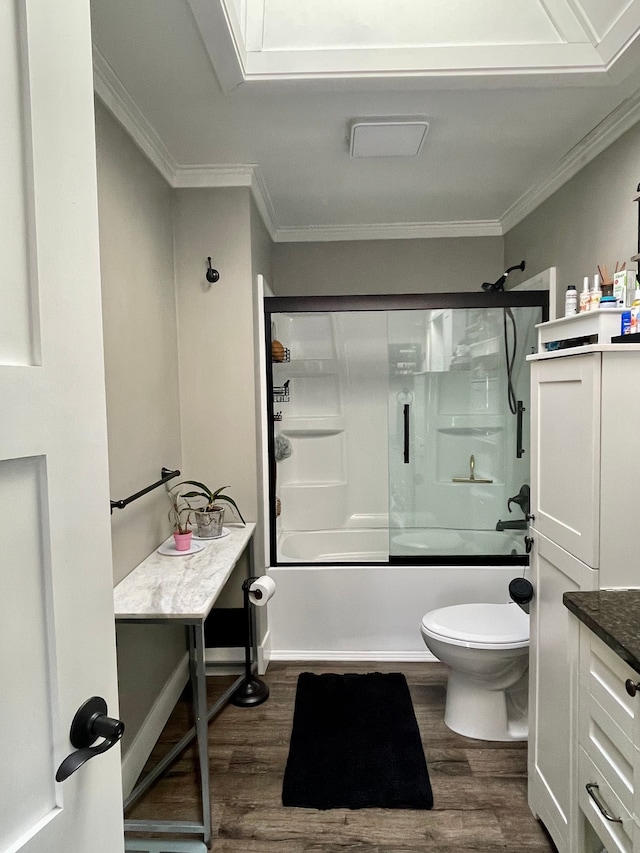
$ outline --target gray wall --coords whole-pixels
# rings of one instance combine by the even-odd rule
[[[278,296],[380,294],[466,291],[478,289],[483,281],[497,279],[503,270],[503,240],[499,237],[492,238],[433,238],[429,239],[275,244],[273,256],[274,276],[272,287]]]
[[[159,479],[161,466],[181,467],[181,451],[175,306],[171,190],[101,104],[96,103],[96,125],[100,240],[110,479],[111,497],[120,499]],[[162,626],[121,626],[118,631],[118,669],[121,713],[126,725],[123,747],[125,753],[164,685],[185,653],[184,630]],[[170,534],[167,498],[162,487],[112,515],[114,585],[124,577]]]
[[[182,421],[184,476],[204,482],[213,489],[225,485],[247,521],[256,521],[258,517],[258,454],[254,354],[252,241],[250,191],[245,188],[180,190],[175,193],[176,284],[180,363],[180,393]],[[242,561],[216,606],[242,606],[239,577],[247,570]],[[221,280],[209,287],[203,282],[207,255],[212,255]],[[262,263],[269,264],[268,250],[257,233],[256,246],[261,245]],[[230,510],[225,510],[225,519],[235,520]]]
[[[640,124],[635,126],[590,163],[505,236],[505,261],[507,266],[526,258],[528,274],[533,275],[550,266],[558,268],[558,305],[559,317],[564,313],[564,294],[568,285],[573,283],[580,292],[584,275],[592,277],[597,271],[597,264],[604,264],[612,272],[616,261],[627,261],[627,268],[638,268],[628,260],[637,252],[638,205],[632,202],[640,176]]]
[[[258,271],[271,278],[271,242],[246,188],[172,191],[101,103],[96,103],[96,131],[102,286],[109,441],[110,488],[112,497],[123,498],[159,478],[161,466],[181,469],[183,477],[199,479],[214,487],[228,484],[247,521],[258,518],[258,459],[253,312],[253,283]],[[185,637],[182,627],[128,625],[118,627],[118,668],[121,714],[127,726],[122,748],[125,756],[142,728],[160,697],[184,661]],[[162,487],[112,515],[114,584],[120,581],[170,534],[167,497]],[[231,584],[218,606],[241,606],[240,582]],[[208,287],[205,277],[207,255],[221,274],[219,282]],[[242,561],[237,573],[247,572]]]

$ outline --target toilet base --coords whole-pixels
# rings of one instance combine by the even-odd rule
[[[490,690],[466,677],[450,671],[447,689],[444,721],[448,728],[457,733],[472,738],[490,741],[521,741],[528,739],[528,671],[524,674],[514,686],[505,690]]]

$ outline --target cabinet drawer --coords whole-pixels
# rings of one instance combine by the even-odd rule
[[[624,681],[631,679],[635,682],[639,681],[638,675],[628,665],[585,626],[581,626],[581,682],[589,693],[628,739],[633,741],[640,696],[632,697],[627,694]]]
[[[634,771],[637,758],[635,749],[632,743],[592,696],[588,695],[582,699],[579,714],[579,743],[628,811],[633,813]]]
[[[580,809],[602,842],[608,853],[634,853],[634,835],[637,839],[638,828],[630,814],[615,793],[603,775],[587,755],[583,748],[580,748],[578,758],[578,800]],[[595,786],[590,796],[586,785]],[[603,814],[603,810],[616,820],[610,820]],[[600,802],[601,807],[597,806],[596,799]]]

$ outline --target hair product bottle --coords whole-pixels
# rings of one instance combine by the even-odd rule
[[[590,304],[589,277],[585,276],[583,280],[583,289],[580,294],[579,303],[579,312],[583,313],[589,310]]]
[[[593,287],[590,294],[589,310],[598,310],[600,301],[602,294],[600,287],[600,279],[598,274],[595,274],[593,278]]]

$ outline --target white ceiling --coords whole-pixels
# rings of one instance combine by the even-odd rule
[[[640,0],[325,0],[321,3],[276,0],[92,0],[96,91],[173,186],[250,186],[275,240],[357,239],[441,235],[499,235],[512,226],[640,118]],[[349,129],[353,118],[419,116],[431,125],[422,150],[417,157],[358,159],[349,157]],[[638,177],[630,175],[630,194]]]

